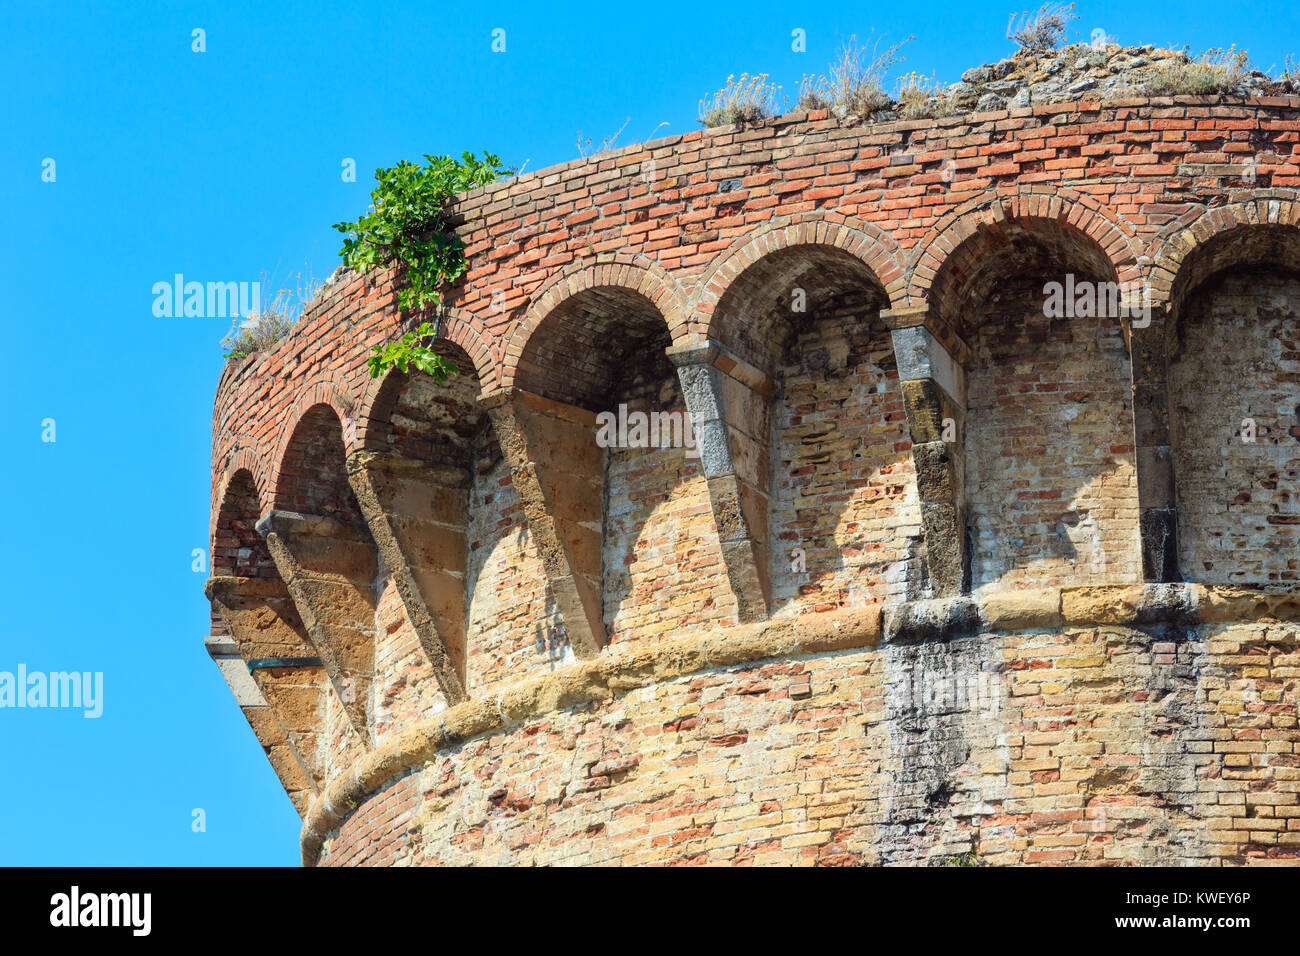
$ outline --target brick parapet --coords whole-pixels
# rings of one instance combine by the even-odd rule
[[[1253,172],[1266,219],[1294,223],[1300,215],[1300,97],[1165,97],[1053,105],[940,119],[845,127],[814,114],[790,114],[753,129],[720,128],[671,137],[535,172],[467,193],[456,204],[471,266],[462,285],[450,295],[447,335],[472,357],[486,388],[512,377],[522,331],[536,320],[541,297],[557,298],[556,276],[567,270],[588,276],[604,266],[615,280],[643,286],[642,273],[652,268],[662,285],[700,308],[725,251],[783,217],[824,224],[823,233],[853,231],[853,221],[871,227],[874,249],[856,253],[880,268],[882,285],[897,282],[888,265],[903,256],[909,284],[893,304],[900,307],[927,293],[926,276],[942,259],[946,220],[973,230],[989,204],[1038,193],[1048,205],[1064,192],[1075,193],[1113,233],[1097,232],[1116,262],[1135,261],[1159,298],[1168,295],[1173,273],[1189,248],[1233,222],[1258,222],[1260,204],[1239,198],[1245,184],[1231,160],[1246,145],[1259,160]],[[370,348],[416,320],[398,312],[394,277],[379,273],[364,277],[348,273],[310,308],[291,337],[222,371],[215,402],[213,496],[235,450],[253,447],[264,472],[255,476],[264,496],[276,440],[305,379],[318,378],[360,407],[372,387],[364,365]],[[689,337],[706,335],[705,312],[679,318]],[[1188,145],[1178,162],[1166,161],[1156,144]],[[1049,215],[1071,216],[1070,206],[1043,206]],[[642,178],[641,162],[654,159],[654,175]],[[948,159],[956,165],[950,184],[941,175]]]
[[[750,668],[849,674],[854,694],[894,693],[858,678],[961,638],[990,639],[966,664],[1007,673],[1036,666],[1035,641],[1088,645],[1106,627],[1151,644],[1198,642],[1197,628],[1280,619],[1285,644],[1299,604],[1289,589],[1294,569],[1253,541],[1249,567],[1191,568],[1197,580],[1247,583],[1236,598],[1214,585],[1180,584],[1176,483],[1171,461],[1172,362],[1187,294],[1224,266],[1300,267],[1300,97],[1184,97],[1054,105],[921,121],[849,127],[817,113],[672,137],[528,174],[460,196],[454,208],[470,271],[448,295],[440,328],[463,373],[456,388],[433,392],[406,376],[370,379],[367,355],[425,318],[399,311],[395,275],[338,273],[286,340],[222,370],[213,421],[212,527],[215,575],[275,573],[246,535],[259,515],[281,509],[364,528],[373,536],[344,575],[322,554],[320,574],[292,582],[325,652],[340,592],[356,592],[343,642],[368,699],[322,690],[318,734],[258,712],[259,739],[296,741],[317,777],[302,840],[306,862],[344,834],[322,862],[367,862],[372,830],[389,862],[419,858],[420,845],[380,831],[441,805],[427,788],[433,767],[455,764],[462,744],[511,752],[551,718],[586,728],[580,708],[699,682],[747,700]],[[1046,321],[1030,284],[1067,272],[1146,287],[1154,325]],[[688,411],[704,432],[695,460],[677,448],[607,451],[593,437],[605,397],[621,407]],[[408,454],[461,475],[433,521],[424,478],[373,488],[364,465]],[[818,298],[820,311],[787,341],[779,300],[797,280]],[[1192,516],[1212,541],[1223,521],[1212,469],[1198,478]],[[838,700],[836,713],[891,727],[899,714]],[[847,623],[855,636],[843,644],[794,639]],[[1052,862],[1054,848],[1041,857],[999,850],[1001,862]],[[1006,258],[1022,239],[1052,260]],[[1287,535],[1291,514],[1271,515],[1269,533]],[[1271,844],[1243,823],[1252,854]],[[283,569],[294,570],[279,541],[268,541]],[[1283,725],[1270,747],[1295,748]],[[1008,304],[982,310],[1006,285]],[[806,556],[814,574],[786,573]],[[1285,683],[1285,659],[1267,673]],[[1150,629],[1183,629],[1166,641]]]

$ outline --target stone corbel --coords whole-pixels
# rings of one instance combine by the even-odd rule
[[[257,532],[265,537],[273,559],[352,726],[367,749],[372,745],[367,716],[373,677],[376,558],[375,546],[365,530],[327,516],[270,511],[257,522]]]
[[[971,356],[968,346],[928,305],[881,311],[882,318],[890,328],[911,440],[931,587],[935,597],[951,597],[970,591],[970,558],[967,541],[964,471],[965,368]]]
[[[516,388],[496,390],[479,400],[491,418],[533,539],[538,547],[548,580],[576,657],[593,658],[606,643],[602,588],[605,451],[596,444],[596,414]]]
[[[736,599],[741,623],[765,620],[770,613],[769,550],[771,400],[776,391],[776,383],[762,372],[733,357],[715,343],[671,347],[666,351],[678,372],[697,445],[730,586]]]

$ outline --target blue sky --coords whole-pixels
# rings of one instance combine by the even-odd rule
[[[954,82],[965,68],[1011,54],[1004,27],[1015,3],[748,3],[536,5],[388,2],[359,13],[348,4],[186,3],[7,6],[1,27],[4,79],[0,172],[6,185],[0,266],[10,355],[3,383],[1,496],[11,510],[0,560],[0,671],[99,671],[104,673],[104,713],[86,720],[79,711],[0,709],[0,864],[298,864],[298,819],[203,646],[209,614],[190,552],[207,546],[211,409],[228,319],[154,318],[151,287],[179,273],[203,281],[255,281],[264,271],[279,281],[301,271],[323,279],[336,267],[339,236],[329,226],[365,211],[373,169],[406,157],[485,148],[531,170],[576,158],[578,130],[598,141],[627,125],[618,144],[695,129],[698,99],[736,72],[768,72],[794,96],[802,73],[822,70],[845,36],[914,37],[899,67]],[[1246,47],[1260,67],[1279,67],[1300,34],[1300,7],[1292,4],[1183,2],[1146,5],[1080,4],[1072,40],[1101,27],[1124,43]],[[791,52],[791,31],[806,30],[807,53]],[[343,159],[356,159],[357,183],[341,181]],[[191,52],[193,29],[206,30],[206,53]],[[490,52],[495,28],[506,30],[506,53]],[[206,811],[206,832],[190,828],[195,807]],[[55,182],[41,182],[44,159],[55,159]],[[55,442],[41,441],[44,419],[55,419]]]

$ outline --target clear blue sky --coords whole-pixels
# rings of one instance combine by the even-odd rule
[[[322,279],[337,265],[338,236],[329,225],[365,211],[373,169],[424,154],[489,149],[530,170],[575,158],[578,130],[598,141],[630,120],[619,144],[696,129],[697,101],[735,72],[768,72],[793,95],[802,73],[822,70],[844,36],[914,37],[901,67],[953,82],[964,68],[1010,55],[1006,18],[1024,2],[792,3],[747,2],[556,5],[382,3],[363,13],[342,2],[7,5],[0,28],[4,83],[0,145],[4,224],[0,266],[9,355],[4,376],[0,497],[10,508],[0,561],[0,671],[103,671],[104,716],[89,721],[77,711],[0,709],[0,864],[298,864],[297,818],[203,646],[209,614],[190,551],[207,545],[211,408],[228,320],[153,317],[151,286],[178,273],[204,281],[251,281],[306,269]],[[1096,3],[1081,4],[1072,40],[1101,27],[1124,43],[1247,47],[1260,67],[1279,66],[1300,36],[1300,6],[1278,3]],[[358,182],[340,181],[345,157],[357,160]],[[506,30],[506,53],[491,53],[491,31]],[[206,30],[206,53],[191,52],[192,29]],[[807,53],[791,52],[793,29],[806,30]],[[207,832],[191,831],[192,809],[206,810]],[[40,181],[45,158],[56,160],[56,182]],[[56,442],[40,441],[46,418],[56,420]]]

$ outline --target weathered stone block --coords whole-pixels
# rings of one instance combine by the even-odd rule
[[[956,401],[931,379],[900,381],[900,389],[904,399],[911,440],[915,444],[944,441],[946,435],[958,444],[963,441],[962,427],[963,411]],[[944,424],[949,421],[953,424],[951,430]]]
[[[900,381],[930,379],[951,396],[965,395],[964,372],[962,368],[947,350],[927,329],[920,327],[895,329],[891,334]]]
[[[929,574],[934,593],[941,597],[951,597],[968,590],[969,582],[965,551],[965,517],[963,509],[949,502],[922,502],[921,509]]]
[[[916,468],[916,478],[918,494],[924,503],[949,503],[960,506],[964,499],[960,446],[947,442],[937,441],[912,445],[912,453]]]
[[[1061,593],[1059,589],[1020,590],[986,594],[980,601],[981,616],[986,627],[993,630],[1015,631],[1058,627],[1062,624]]]

